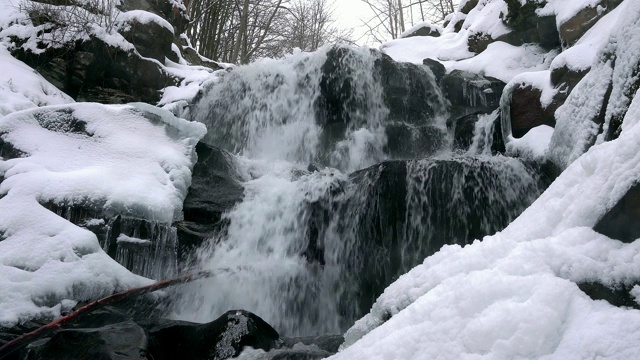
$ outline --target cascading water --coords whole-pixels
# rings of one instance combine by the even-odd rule
[[[439,132],[424,131],[424,140],[437,145],[437,158],[414,160],[391,160],[386,125],[403,123],[402,112],[414,117],[403,122],[413,128],[446,128],[447,104],[429,68],[412,65],[396,66],[392,71],[425,75],[413,85],[427,89],[421,99],[431,115],[420,120],[415,111],[396,111],[397,107],[408,106],[411,90],[401,88],[411,77],[389,76],[390,60],[367,49],[333,48],[310,54],[294,54],[283,60],[264,60],[239,68],[212,82],[192,110],[192,118],[208,125],[207,142],[236,154],[235,165],[244,177],[244,200],[222,216],[228,225],[197,251],[194,267],[207,270],[228,269],[214,278],[185,286],[175,303],[176,317],[196,321],[209,321],[231,309],[241,308],[257,313],[284,335],[310,335],[342,332],[366,311],[385,286],[445,244],[463,244],[503,228],[539,194],[537,180],[525,166],[515,159],[488,156],[484,144],[476,144],[475,157],[461,157],[446,149],[452,142]],[[404,97],[388,95],[389,90],[405,92]]]
[[[337,58],[339,69],[348,68],[350,73],[341,75],[348,77],[350,83],[338,85],[348,86],[349,96],[339,101],[350,104],[339,110],[338,119],[332,120],[343,125],[339,134],[324,132],[322,126],[326,119],[319,120],[318,105],[327,101],[322,90],[331,80],[324,76],[323,69],[331,50],[327,48],[312,54],[300,53],[291,55],[283,60],[263,59],[248,66],[239,67],[211,85],[205,94],[206,101],[200,101],[192,110],[192,117],[208,125],[212,129],[203,141],[248,158],[274,161],[281,160],[297,163],[307,163],[315,162],[349,171],[373,164],[384,159],[383,148],[387,141],[382,123],[388,112],[382,98],[383,91],[379,79],[374,78],[374,64],[377,57],[368,50],[350,51]]]

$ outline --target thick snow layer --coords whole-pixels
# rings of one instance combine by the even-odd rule
[[[155,23],[169,30],[173,35],[174,31],[174,28],[168,21],[157,15],[143,10],[132,10],[118,14],[116,21],[117,26],[130,26],[131,23],[136,22],[143,24]]]
[[[545,125],[540,125],[530,130],[522,137],[517,139],[512,137],[509,137],[506,147],[507,153],[510,156],[521,156],[526,158],[539,159],[545,158],[554,129],[552,127]]]
[[[442,33],[443,29],[441,26],[433,24],[427,21],[423,21],[425,22],[420,22],[408,29],[400,35],[400,39],[401,38],[405,37],[424,27],[430,28],[437,31],[437,32]]]
[[[0,161],[0,178],[5,177],[0,187],[0,328],[36,317],[55,317],[78,301],[98,298],[120,290],[149,283],[149,280],[133,275],[103,252],[95,235],[89,231],[76,226],[43,207],[40,203],[51,201],[61,203],[97,206],[100,210],[165,222],[170,222],[180,217],[183,200],[191,179],[191,169],[195,161],[194,145],[206,132],[204,125],[175,118],[165,111],[143,104],[112,106],[84,103],[24,110],[0,118],[0,132],[2,139],[24,153],[23,157]],[[135,239],[120,237],[118,241],[135,241]]]
[[[34,70],[22,62],[12,57],[3,44],[0,44],[0,64],[2,64],[2,71],[0,71],[0,117],[16,111],[32,108],[39,106],[63,104],[75,102],[71,98],[56,88],[47,81]]]
[[[204,125],[175,118],[167,112],[148,105],[139,104],[134,106],[105,106],[87,103],[81,103],[70,106],[48,107],[14,113],[0,119],[0,132],[2,139],[30,156],[7,160],[2,163],[6,179],[0,186],[0,193],[5,194],[15,193],[28,194],[41,201],[89,204],[98,207],[104,211],[144,218],[152,221],[171,222],[181,217],[182,203],[190,184],[191,174],[190,170],[194,163],[193,146],[206,132]]]
[[[494,39],[511,31],[501,20],[502,14],[507,14],[507,4],[502,0],[494,0],[490,1],[479,1],[478,5],[469,12],[466,17],[462,27],[463,29],[467,29],[472,33],[480,33],[489,35]]]
[[[471,57],[474,54],[468,50],[467,43],[467,31],[465,29],[460,33],[447,32],[438,37],[413,37],[394,40],[383,44],[380,49],[387,54],[391,56],[394,60],[403,62],[422,63],[423,59],[429,58],[442,61],[453,60],[459,60]]]
[[[467,31],[463,30],[459,33],[446,33],[439,37],[414,37],[395,40],[382,45],[381,50],[397,61],[405,62],[422,63],[423,59],[428,58],[439,60],[450,71],[458,69],[495,77],[505,82],[509,81],[521,73],[533,71],[540,71],[548,69],[557,52],[553,51],[548,52],[535,45],[514,46],[500,41],[489,44],[486,50],[475,56],[467,49]]]
[[[567,168],[542,196],[504,231],[462,248],[458,246],[446,246],[388,287],[375,303],[370,313],[356,323],[347,333],[344,349],[332,359],[391,359],[458,358],[491,359],[500,358],[575,359],[594,358],[627,359],[640,357],[640,311],[615,307],[603,301],[592,301],[578,289],[576,282],[597,281],[610,286],[632,284],[640,270],[640,242],[625,244],[596,233],[591,228],[625,193],[640,177],[640,126],[636,126],[640,115],[640,97],[636,97],[624,121],[625,128],[619,139],[596,146]]]
[[[489,44],[486,50],[474,57],[453,63],[445,63],[448,69],[459,69],[494,77],[506,82],[508,82],[516,76],[524,72],[540,71],[548,69],[551,62],[558,53],[555,51],[548,52],[535,45],[525,45],[517,47],[500,41]]]

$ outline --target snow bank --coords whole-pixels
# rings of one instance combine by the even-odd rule
[[[71,98],[56,88],[31,68],[22,62],[13,58],[3,45],[0,43],[0,64],[2,64],[2,71],[0,71],[0,117],[16,111],[32,108],[39,106],[64,104],[75,102]]]
[[[169,30],[173,35],[174,31],[174,28],[168,21],[157,15],[143,10],[133,10],[118,14],[116,21],[116,26],[121,27],[129,27],[132,22],[137,22],[143,24],[155,23]]]
[[[537,160],[545,159],[554,129],[552,127],[545,125],[540,125],[530,130],[521,138],[517,139],[510,136],[506,144],[507,156],[521,157]]]
[[[640,311],[615,307],[603,301],[592,301],[578,289],[576,282],[597,281],[610,286],[631,285],[640,271],[640,242],[625,244],[596,233],[591,228],[625,193],[640,177],[640,128],[637,124],[640,117],[640,95],[636,97],[624,121],[624,130],[619,139],[594,147],[566,169],[542,196],[504,231],[463,248],[456,246],[446,246],[388,287],[375,303],[370,313],[356,323],[347,333],[343,350],[331,359],[378,359],[471,358],[475,359],[516,358],[556,359],[579,358],[609,358],[614,359],[637,358],[640,354]]]
[[[34,317],[54,317],[75,301],[93,299],[121,290],[150,282],[130,273],[102,251],[94,234],[71,223],[43,207],[39,203],[51,201],[61,204],[86,206],[108,214],[119,214],[163,222],[170,222],[181,217],[182,204],[191,180],[191,168],[195,162],[194,145],[206,132],[204,125],[175,118],[166,112],[148,105],[107,106],[87,103],[53,106],[21,111],[0,118],[1,139],[26,155],[21,157],[0,161],[0,178],[5,177],[0,186],[0,294],[0,326],[10,326]]]

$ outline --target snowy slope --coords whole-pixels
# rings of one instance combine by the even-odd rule
[[[87,103],[36,108],[13,113],[0,118],[1,140],[21,152],[24,156],[0,161],[0,176],[5,178],[0,187],[0,294],[0,326],[8,326],[35,317],[50,317],[59,315],[62,308],[74,305],[73,300],[90,300],[151,281],[134,275],[114,261],[100,248],[96,236],[47,210],[40,203],[52,202],[67,205],[80,205],[107,214],[117,214],[168,223],[181,218],[183,202],[191,181],[191,170],[195,162],[194,146],[206,131],[204,125],[176,118],[169,113],[146,104],[111,106]]]

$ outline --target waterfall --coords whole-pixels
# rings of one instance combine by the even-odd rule
[[[353,49],[335,58],[337,70],[348,69],[347,73],[326,74],[323,70],[331,51],[330,47],[313,53],[297,53],[280,60],[264,59],[236,69],[209,85],[203,96],[192,110],[192,118],[206,124],[211,130],[205,139],[207,143],[253,159],[272,160],[284,160],[297,163],[318,163],[349,171],[373,164],[384,159],[383,147],[386,143],[383,121],[388,112],[382,98],[383,92],[380,80],[375,77],[374,65],[379,56],[367,49]],[[319,106],[335,101],[322,91],[323,87],[338,91],[348,91],[348,96],[340,96],[340,104],[349,104],[329,115],[317,110]],[[338,125],[323,133],[323,124],[327,128]],[[326,119],[336,114],[338,118]],[[339,78],[337,85],[333,78]],[[336,85],[340,88],[330,88]]]
[[[478,120],[475,125],[472,142],[468,150],[468,154],[473,155],[484,155],[488,156],[491,155],[491,146],[493,143],[494,132],[496,123],[499,119],[500,114],[500,110],[495,110],[492,114],[487,114],[479,115]]]
[[[445,125],[448,104],[430,70],[416,65],[399,65],[369,49],[326,48],[314,53],[297,53],[280,60],[265,59],[236,69],[218,79],[212,80],[191,110],[192,118],[208,125],[207,143],[234,153],[238,172],[244,174],[244,200],[222,216],[225,227],[197,251],[193,266],[198,270],[225,270],[214,278],[186,285],[175,295],[174,317],[194,321],[209,321],[231,309],[243,308],[258,314],[284,335],[293,336],[341,333],[368,310],[375,299],[389,283],[446,244],[464,244],[503,228],[541,193],[534,172],[516,159],[489,156],[496,113],[481,118],[476,127],[473,150],[462,157],[447,149],[452,143]],[[405,134],[420,131],[418,142]],[[388,138],[389,129],[393,128],[394,138]]]

